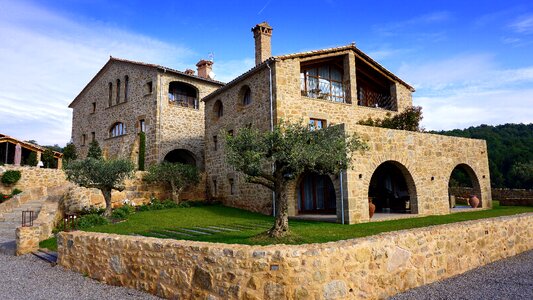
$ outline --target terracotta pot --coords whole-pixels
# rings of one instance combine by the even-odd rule
[[[480,202],[479,198],[475,195],[473,195],[471,196],[469,201],[472,208],[477,208],[479,206]]]
[[[375,204],[373,204],[371,199],[369,199],[369,217],[372,218],[375,212],[376,208]]]

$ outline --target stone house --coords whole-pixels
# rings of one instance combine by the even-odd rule
[[[353,44],[334,48],[277,56],[271,56],[272,29],[266,22],[253,27],[256,66],[225,85],[209,77],[212,62],[203,60],[198,63],[198,76],[191,69],[183,72],[160,66],[111,58],[69,106],[73,109],[72,139],[82,156],[86,154],[89,140],[98,140],[106,157],[129,157],[136,162],[139,145],[138,131],[146,132],[146,163],[151,164],[165,160],[195,164],[204,172],[202,183],[197,189],[196,197],[216,198],[227,205],[268,214],[273,212],[272,192],[261,186],[245,182],[245,178],[225,162],[224,133],[236,133],[245,126],[253,126],[261,130],[269,130],[281,120],[302,121],[317,129],[331,125],[341,125],[347,133],[357,133],[371,148],[356,155],[352,168],[332,176],[305,174],[295,180],[290,189],[289,215],[323,214],[342,223],[369,222],[369,199],[373,200],[378,213],[395,213],[425,215],[450,213],[448,184],[453,170],[460,169],[470,176],[475,193],[481,198],[483,207],[490,207],[491,201],[488,161],[485,141],[357,125],[358,121],[369,118],[381,118],[399,113],[411,106],[414,88],[376,62]]]
[[[81,157],[85,157],[91,140],[97,140],[106,158],[127,157],[137,163],[139,147],[139,133],[144,131],[146,138],[146,146],[145,161],[147,165],[164,160],[194,164],[202,170],[204,169],[203,139],[204,135],[204,104],[199,100],[224,85],[210,77],[213,62],[204,60],[197,64],[198,74],[189,69],[184,72],[161,66],[111,57],[103,67],[72,102],[69,106],[73,111],[72,140]]]
[[[338,222],[353,223],[369,221],[369,197],[373,200],[378,213],[405,213],[423,215],[450,213],[448,185],[452,171],[459,167],[470,176],[476,194],[481,198],[483,208],[491,205],[490,183],[486,143],[482,140],[449,137],[432,134],[388,129],[358,125],[358,121],[369,118],[382,118],[389,114],[394,115],[411,106],[414,88],[390,72],[352,44],[341,47],[277,56],[271,56],[272,28],[266,23],[260,23],[252,29],[255,41],[256,66],[205,97],[205,160],[209,193],[228,205],[269,214],[273,211],[272,192],[264,187],[245,182],[245,178],[225,163],[223,137],[225,133],[235,134],[244,126],[253,126],[261,130],[268,130],[281,120],[296,122],[302,120],[315,128],[343,124],[346,133],[358,133],[371,148],[355,156],[353,168],[332,176],[305,174],[295,180],[290,189],[289,214],[293,216],[311,214],[331,214]]]

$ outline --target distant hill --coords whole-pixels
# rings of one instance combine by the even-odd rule
[[[533,123],[531,124],[509,124],[494,126],[482,125],[461,130],[457,129],[448,131],[434,131],[433,133],[452,136],[483,139],[487,141],[489,163],[492,187],[525,188],[532,188],[533,182]]]

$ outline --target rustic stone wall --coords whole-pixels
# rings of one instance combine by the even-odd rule
[[[64,267],[110,284],[132,287],[166,298],[239,299],[383,299],[403,291],[457,275],[480,266],[533,249],[533,213],[520,215],[479,220],[393,232],[370,237],[321,244],[256,246],[218,244],[82,232],[63,232],[58,237],[58,263]]]
[[[205,124],[206,132],[205,136],[206,170],[208,175],[207,182],[207,192],[210,197],[221,201],[226,205],[263,213],[267,214],[271,213],[272,193],[267,189],[258,185],[245,182],[244,176],[226,163],[225,156],[225,136],[231,129],[236,135],[240,127],[251,126],[265,131],[270,129],[270,106],[269,73],[267,68],[263,68],[228,89],[220,95],[208,100],[205,104]],[[244,88],[250,87],[251,93],[251,104],[243,105]],[[218,118],[215,105],[219,100],[223,107],[223,116]],[[234,193],[232,196],[230,184],[231,180],[235,186]],[[215,135],[217,142],[216,151],[214,146]],[[216,180],[216,191],[214,186]]]
[[[64,172],[60,169],[49,169],[25,166],[19,166],[7,165],[2,168],[5,170],[19,170],[21,173],[21,179],[14,185],[9,186],[5,186],[0,182],[0,192],[5,193],[10,193],[13,189],[17,188],[23,191],[29,189],[40,187],[50,187],[54,186],[63,185],[67,183],[66,178]],[[1,171],[0,176],[4,173]]]

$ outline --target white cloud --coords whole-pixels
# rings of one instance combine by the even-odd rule
[[[533,66],[516,69],[499,69],[492,56],[487,54],[479,54],[477,55],[465,55],[439,61],[415,65],[404,64],[400,69],[401,76],[416,87],[417,91],[414,95],[414,103],[423,107],[424,116],[423,125],[428,129],[436,130],[460,128],[482,124],[533,123]]]
[[[525,15],[527,16],[522,16],[518,18],[509,25],[515,32],[523,34],[532,34],[533,32],[533,15]]]

